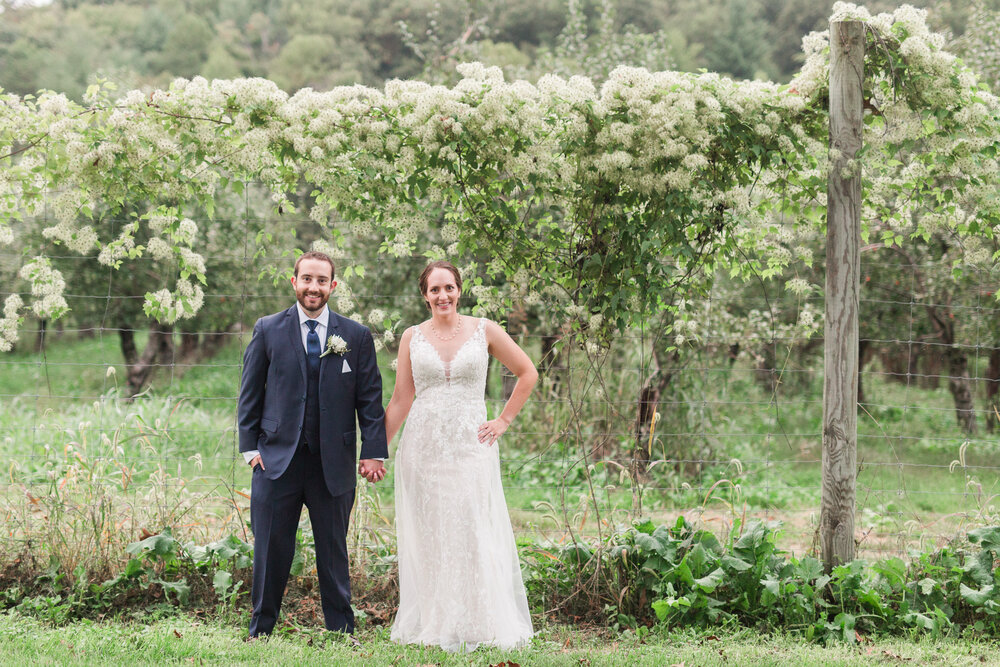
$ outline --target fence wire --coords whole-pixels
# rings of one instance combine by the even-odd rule
[[[291,268],[291,249],[325,233],[308,219],[254,214],[253,188],[247,187],[233,217],[200,222],[203,236],[213,224],[228,231],[205,255],[209,282],[201,314],[167,329],[141,316],[144,290],[171,275],[172,266],[143,257],[120,272],[42,242],[31,230],[46,226],[45,215],[15,230],[16,245],[0,255],[1,300],[11,293],[32,297],[15,275],[22,258],[43,254],[67,277],[70,314],[58,322],[27,321],[15,351],[0,355],[0,433],[10,463],[0,485],[7,551],[16,552],[57,516],[91,516],[113,498],[129,511],[114,511],[109,524],[127,542],[168,526],[203,538],[247,533],[250,473],[238,451],[235,420],[242,352],[255,319],[292,304],[292,291],[283,280],[272,281],[267,267]],[[822,313],[822,296],[791,297],[777,284],[761,289],[726,283],[693,309],[707,317],[701,335],[673,350],[664,342],[671,332],[646,326],[623,334],[596,357],[560,341],[565,332],[539,312],[506,313],[509,329],[543,371],[539,387],[500,445],[506,497],[518,538],[560,543],[585,534],[598,540],[642,517],[669,524],[681,516],[723,535],[755,519],[780,522],[779,546],[799,554],[817,549],[822,465],[822,332],[809,338],[774,323],[810,307]],[[905,555],[911,548],[942,544],[975,525],[996,520],[1000,453],[996,394],[1000,383],[1000,328],[991,277],[970,271],[957,279],[938,261],[889,264],[864,255],[862,288],[856,537],[860,556]],[[424,317],[414,283],[426,259],[379,257],[376,239],[354,239],[337,267],[365,266],[365,278],[349,277],[352,299],[361,314],[376,308],[398,313],[403,328]],[[362,484],[356,539],[375,550],[390,542],[393,499],[391,477],[375,487]],[[655,400],[657,424],[639,423],[640,394],[658,371],[669,376]],[[506,372],[494,361],[488,385],[488,408],[495,416],[503,406]],[[386,401],[392,391],[394,347],[379,353]],[[160,332],[169,341],[166,354],[147,356],[151,332]],[[764,326],[732,326],[753,311],[767,314]],[[142,362],[147,373],[134,397],[128,383]],[[137,347],[129,365],[122,356],[130,338]],[[275,240],[258,252],[260,233],[273,233]],[[109,219],[111,237],[125,221]],[[475,301],[466,294],[466,313]]]

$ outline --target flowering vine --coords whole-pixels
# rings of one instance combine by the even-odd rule
[[[206,265],[196,246],[196,211],[212,215],[217,195],[236,181],[259,181],[271,188],[275,208],[291,211],[294,191],[304,182],[313,191],[308,216],[328,228],[332,247],[351,234],[379,233],[384,254],[405,255],[420,251],[481,261],[486,279],[504,276],[506,294],[480,284],[471,286],[483,307],[498,308],[514,296],[597,334],[598,341],[655,313],[673,309],[707,286],[716,270],[775,278],[812,259],[800,240],[824,224],[826,174],[832,161],[827,150],[825,101],[829,58],[828,34],[815,32],[804,40],[805,64],[791,85],[730,80],[711,73],[654,72],[621,66],[597,89],[588,78],[545,76],[536,83],[505,81],[500,70],[473,63],[460,66],[461,80],[453,87],[392,80],[381,91],[356,85],[287,95],[266,79],[177,80],[166,90],[117,94],[106,85],[93,86],[82,106],[48,91],[35,98],[0,95],[0,243],[16,243],[20,221],[45,214],[44,238],[117,269],[123,259],[146,255],[178,268],[172,286],[145,294],[146,313],[168,323],[194,314],[202,306]],[[875,17],[856,5],[837,3],[833,18],[865,21],[871,34],[867,60],[865,153],[858,161],[866,186],[865,237],[897,245],[938,231],[992,240],[999,218],[995,196],[1000,110],[995,97],[942,48],[944,39],[928,30],[924,12],[908,7]],[[20,274],[31,286],[35,314],[55,317],[66,309],[59,277],[36,258]],[[9,296],[0,325],[0,342],[9,349],[24,306]],[[129,222],[105,239],[95,220],[127,214]],[[811,287],[793,270],[786,286],[800,294]],[[432,228],[441,244],[427,250],[419,245]],[[696,335],[694,326],[677,330],[683,341]],[[980,261],[993,260],[991,247],[981,246]],[[816,328],[811,312],[803,327]]]

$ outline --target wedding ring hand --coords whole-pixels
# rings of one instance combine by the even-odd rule
[[[486,443],[491,446],[502,435],[502,431],[496,428],[495,420],[482,424],[479,428],[478,436],[481,443]]]

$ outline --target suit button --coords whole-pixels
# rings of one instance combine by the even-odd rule
[[[306,395],[302,395],[300,399],[301,402],[305,402],[307,398],[307,396]]]

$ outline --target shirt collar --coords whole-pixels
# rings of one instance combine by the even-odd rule
[[[324,306],[323,311],[315,318],[319,326],[328,327],[329,310],[328,306]],[[300,327],[310,319],[299,303],[295,303],[298,315]]]

